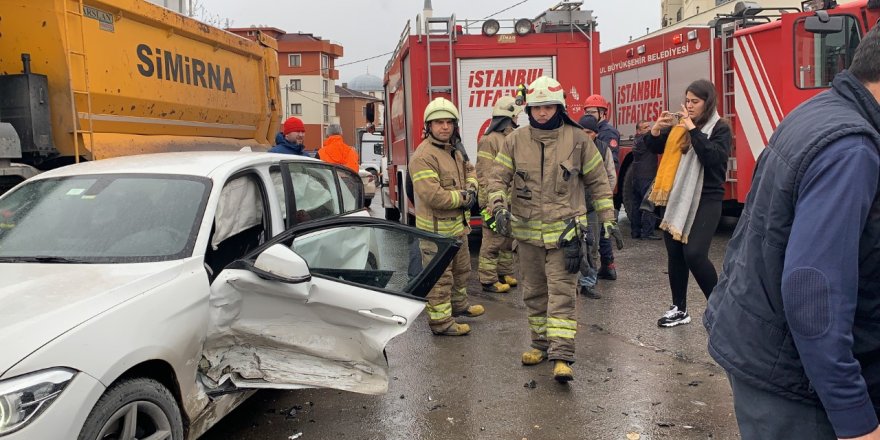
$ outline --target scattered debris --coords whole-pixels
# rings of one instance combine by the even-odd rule
[[[693,387],[697,387],[700,383],[701,385],[702,381],[696,380],[695,380],[689,383],[688,382],[688,386]]]
[[[301,437],[302,437],[303,433],[301,432],[297,433],[296,433],[288,437],[289,440],[295,440]]]
[[[405,395],[401,394],[399,398],[401,399],[405,399]]]
[[[450,417],[449,417],[446,419],[449,423],[454,425],[455,421],[454,423],[454,418]]]
[[[641,437],[639,433],[633,432],[629,432],[628,434],[627,432],[626,438],[629,440],[640,440]]]
[[[663,402],[659,402],[659,401],[657,402],[651,402],[651,405],[654,406],[660,405]]]
[[[695,401],[691,401],[692,404],[699,406],[706,406],[708,405],[704,402],[700,401],[693,400]]]
[[[427,399],[429,401],[433,401],[433,398],[429,395]]]
[[[445,408],[447,406],[444,404],[436,404],[430,408],[429,407],[429,411],[433,411],[441,408]]]
[[[533,379],[523,385],[523,387],[532,389],[536,388],[537,385],[535,381]]]
[[[659,422],[658,421],[657,426],[666,428],[667,427],[671,427],[675,426],[675,424],[671,422]]]
[[[609,368],[611,367],[607,368],[607,372],[612,372],[613,370],[613,368]]]
[[[486,428],[484,427],[480,427],[480,431],[485,431]]]
[[[693,429],[694,427],[690,425],[683,425],[682,428],[687,429]],[[709,437],[712,437],[711,433],[710,435],[709,433]]]

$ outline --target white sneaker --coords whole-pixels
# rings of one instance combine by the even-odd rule
[[[663,327],[673,327],[679,325],[690,323],[691,319],[686,311],[680,311],[676,306],[672,306],[657,322],[658,326]]]

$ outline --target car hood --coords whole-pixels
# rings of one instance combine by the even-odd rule
[[[173,279],[179,274],[182,261],[153,263],[123,264],[0,264],[0,348],[0,376],[26,357],[54,339],[82,323],[134,297]]]

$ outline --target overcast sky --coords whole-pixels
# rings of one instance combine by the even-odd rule
[[[344,65],[352,62],[393,51],[407,20],[414,20],[416,15],[422,12],[424,0],[199,0],[213,15],[230,19],[232,27],[247,27],[253,25],[265,25],[280,28],[290,33],[301,32],[314,34],[343,45],[344,57],[337,61],[341,81],[345,82],[369,70],[371,74],[381,77],[390,55],[384,55],[373,60]],[[585,2],[581,9],[592,9],[597,18],[603,50],[625,44],[632,37],[643,35],[647,29],[656,30],[660,23],[660,0],[596,0]],[[558,3],[558,0],[432,0],[435,17],[455,15],[457,19],[480,19],[514,5],[518,5],[496,15],[495,19],[534,18],[548,8]]]

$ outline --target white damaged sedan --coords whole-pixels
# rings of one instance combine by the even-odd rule
[[[73,165],[31,178],[0,198],[0,423],[0,439],[196,439],[257,389],[333,388],[361,393],[384,393],[389,382],[384,348],[390,339],[404,332],[424,308],[424,298],[459,247],[455,241],[369,217],[363,209],[361,177],[347,169],[307,158],[248,152],[207,153],[203,152],[134,156]],[[408,250],[413,246],[436,249],[436,257],[419,273],[408,272]]]

